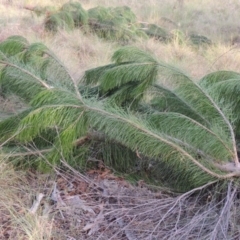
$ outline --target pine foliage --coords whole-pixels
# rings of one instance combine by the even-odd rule
[[[137,49],[128,46],[122,48],[118,51],[116,51],[112,57],[113,64],[101,67],[91,70],[87,71],[84,78],[84,82],[88,85],[92,85],[94,84],[98,86],[100,92],[107,97],[116,104],[120,106],[128,105],[135,106],[144,96],[150,86],[156,81],[158,69],[157,60],[150,55],[143,52]]]
[[[206,36],[195,34],[190,34],[189,38],[190,38],[191,43],[198,46],[201,45],[201,46],[204,45],[211,45],[212,43],[212,41],[208,38]]]
[[[47,31],[56,32],[58,28],[62,29],[71,30],[81,27],[86,31],[90,30],[92,32],[96,34],[100,37],[109,40],[115,40],[124,43],[134,40],[139,36],[144,37],[148,36],[140,28],[135,15],[130,8],[126,6],[111,8],[107,8],[100,6],[90,9],[87,11],[82,7],[80,3],[76,2],[70,2],[63,5],[58,11],[54,11],[47,14],[44,25]],[[36,9],[37,14],[39,9]]]
[[[159,61],[150,54],[132,47],[124,47],[116,51],[113,55],[111,64],[86,71],[84,78],[77,85],[65,67],[59,60],[47,47],[40,43],[31,44],[21,37],[14,37],[6,40],[0,44],[1,88],[6,92],[10,92],[19,96],[28,104],[29,108],[15,117],[0,121],[0,130],[3,134],[1,142],[10,137],[14,144],[26,144],[33,143],[41,147],[41,137],[49,134],[49,146],[43,138],[44,147],[51,150],[47,156],[50,161],[57,163],[63,157],[71,161],[75,156],[79,149],[89,147],[89,154],[100,156],[109,164],[121,170],[129,169],[133,170],[138,158],[153,162],[154,166],[152,172],[156,179],[164,185],[172,188],[176,191],[185,191],[205,184],[210,181],[215,180],[223,181],[240,175],[237,148],[238,141],[236,135],[239,129],[239,113],[237,109],[239,102],[239,74],[231,72],[217,72],[206,76],[198,83],[188,75],[176,68]],[[89,139],[87,144],[78,144],[81,139]],[[100,155],[90,150],[94,145],[99,151]],[[81,155],[86,156],[84,149]]]
[[[54,33],[56,33],[58,29],[62,29],[70,31],[76,28],[81,28],[84,33],[91,33],[95,34],[99,37],[108,40],[117,42],[123,45],[141,38],[147,39],[149,37],[160,41],[164,43],[168,43],[172,41],[177,41],[180,43],[186,43],[197,47],[208,46],[212,44],[212,42],[208,37],[194,33],[189,34],[185,33],[174,23],[169,19],[166,21],[172,22],[175,28],[174,30],[166,29],[162,26],[151,23],[139,22],[136,15],[134,13],[128,6],[108,7],[99,6],[85,10],[79,2],[70,1],[62,5],[62,7],[58,9],[54,6],[39,7],[39,6],[32,7],[26,6],[24,8],[34,12],[38,16],[45,15],[44,24],[45,30]],[[165,19],[164,17],[160,19]]]
[[[76,2],[70,2],[65,4],[64,4],[59,11],[50,13],[45,20],[45,29],[49,31],[56,32],[59,28],[63,28],[67,30],[71,30],[75,27],[80,27],[86,25],[88,22],[88,16],[87,12],[83,9],[80,3]]]
[[[172,37],[170,33],[166,30],[159,26],[155,24],[142,24],[142,28],[147,35],[156,39],[163,42],[168,42],[172,40]]]
[[[107,8],[100,6],[93,8],[88,10],[89,18],[89,23],[91,30],[95,33],[100,37],[110,40],[115,40],[119,41],[123,43],[128,42],[135,39],[139,36],[146,37],[146,34],[141,30],[136,18],[135,14],[132,12],[130,8],[126,6],[120,7],[111,8]]]

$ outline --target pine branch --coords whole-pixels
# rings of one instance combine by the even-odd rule
[[[156,159],[159,173],[164,180],[174,185],[175,189],[188,189],[205,184],[214,179],[223,180],[240,176],[236,147],[235,131],[228,108],[233,99],[224,96],[224,101],[220,104],[220,96],[216,92],[228,88],[226,95],[230,94],[233,89],[240,89],[238,78],[228,79],[227,74],[223,81],[214,80],[212,85],[206,80],[208,87],[198,84],[186,74],[174,67],[159,62],[149,54],[132,47],[125,47],[115,52],[112,59],[115,63],[87,71],[82,82],[83,86],[77,86],[68,71],[57,57],[41,44],[33,44],[11,57],[0,51],[2,68],[1,73],[1,82],[10,90],[20,96],[24,97],[32,107],[27,114],[20,117],[19,123],[14,127],[14,121],[0,122],[0,130],[5,126],[9,134],[17,134],[16,139],[25,143],[36,140],[43,133],[55,129],[51,142],[55,147],[49,155],[53,159],[59,160],[60,155],[71,158],[77,143],[87,140],[93,130],[105,135],[103,141],[112,140],[109,149],[102,142],[102,152],[108,162],[112,149],[132,153],[138,152],[144,157]],[[97,87],[97,95],[100,91],[105,96],[92,95],[84,94],[85,89],[91,89]],[[58,73],[63,73],[60,79],[63,83],[53,83],[53,89],[49,84]],[[139,106],[140,101],[148,107],[152,108],[150,112],[142,112]],[[65,76],[74,87],[73,89],[65,80]],[[56,68],[57,73],[51,73],[52,68]],[[232,114],[233,118],[238,119],[238,114]],[[83,89],[83,95],[81,95],[79,89]],[[154,94],[150,95],[152,89],[154,89]],[[134,112],[129,111],[134,108]],[[126,162],[126,166],[131,166]]]
[[[214,122],[216,119],[221,126],[219,129],[223,128],[223,131],[231,133],[230,134],[233,146],[233,153],[232,157],[237,167],[240,165],[237,154],[236,144],[234,131],[231,124],[224,114],[220,108],[210,95],[209,95],[207,91],[200,87],[197,83],[190,79],[187,75],[183,74],[180,70],[161,64],[161,66],[168,71],[172,75],[171,80],[175,80],[170,82],[173,84],[176,84],[177,87],[176,91],[180,96],[182,95],[189,102],[199,111],[200,111],[203,116],[208,117],[208,121],[210,121],[214,128]]]
[[[73,84],[75,89],[75,91],[79,99],[82,101],[82,97],[78,89],[78,87],[75,80],[72,77],[68,69],[67,69],[56,55],[48,49],[44,52],[48,54],[48,56],[49,56],[56,61],[61,68],[66,72],[69,77],[69,78]]]
[[[30,151],[26,152],[12,153],[8,153],[0,154],[1,159],[2,158],[9,157],[13,158],[18,157],[22,157],[34,155],[41,155],[46,153],[50,153],[49,152],[53,150],[51,149],[42,149],[44,150]]]
[[[225,159],[232,155],[232,149],[229,147],[231,146],[229,142],[224,142],[222,138],[221,138],[214,132],[210,129],[198,122],[193,119],[179,113],[165,112],[153,114],[148,117],[149,122],[154,125],[154,128],[164,132],[171,136],[175,138],[176,136],[177,141],[181,141],[179,138],[183,139],[182,145],[184,146],[184,143],[188,145],[194,146],[195,145],[198,149],[202,149],[205,153],[213,156],[218,159],[225,156]],[[208,146],[202,141],[207,138],[208,140]]]
[[[37,80],[38,84],[39,82],[41,86],[42,85],[44,88],[49,89],[51,88],[48,84],[41,79],[37,77],[37,76],[33,74],[29,71],[25,70],[27,69],[22,68],[19,66],[15,64],[9,62],[3,61],[0,60],[0,64],[6,65],[4,66],[7,67],[9,66],[15,68],[23,73],[27,74],[28,75],[36,80]]]
[[[205,118],[193,107],[184,99],[177,95],[177,93],[158,84],[154,84],[153,87],[153,93],[151,90],[151,93],[155,95],[154,96],[150,103],[151,106],[155,109],[161,112],[166,112],[164,111],[171,112],[178,112],[190,117],[204,124],[209,127],[211,125],[209,121]]]
[[[136,134],[142,135],[143,134],[145,138],[144,144],[147,145],[148,140],[152,143],[151,138],[157,140],[159,144],[162,143],[180,154],[190,160],[202,170],[212,176],[216,177],[220,179],[226,179],[234,176],[239,174],[239,172],[232,173],[224,175],[220,175],[210,170],[195,159],[187,152],[179,146],[168,140],[162,136],[157,134],[146,128],[146,126],[143,127],[142,125],[124,117],[118,114],[110,113],[97,108],[90,107],[89,109],[97,113],[98,112],[101,116],[101,121],[104,116],[109,120],[111,119],[114,123],[110,124],[109,121],[107,126],[101,122],[100,124],[98,120],[92,119],[96,121],[94,125],[99,127],[99,130],[105,130],[104,133],[112,135],[111,128],[113,124],[117,124],[119,123],[123,130],[126,135],[127,133],[127,129],[129,130],[131,137],[132,130]],[[136,143],[132,145],[133,150],[140,149],[144,152],[144,146],[139,146],[140,144],[136,141]],[[127,136],[124,136],[121,140],[121,136],[115,138],[124,144],[133,144],[129,142],[130,141],[125,142]],[[159,156],[161,152],[156,153],[151,155],[153,157]],[[139,136],[136,136],[135,139],[137,140]],[[149,155],[149,153],[146,152],[146,155]],[[131,126],[129,129],[127,125]],[[99,120],[98,113],[97,115]]]

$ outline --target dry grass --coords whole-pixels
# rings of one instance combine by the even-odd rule
[[[31,181],[27,177],[26,172],[21,171],[17,171],[8,163],[6,163],[6,159],[1,158],[0,163],[0,184],[1,188],[0,195],[0,239],[9,239],[13,240],[28,239],[37,239],[41,240],[46,239],[51,239],[51,222],[46,218],[37,214],[31,214],[29,210],[32,204],[32,202],[39,189],[35,188],[31,185]]]
[[[210,71],[220,69],[231,70],[235,70],[239,69],[239,51],[237,45],[233,46],[230,43],[231,39],[237,39],[239,29],[238,28],[236,18],[238,15],[239,4],[235,1],[230,1],[219,4],[216,0],[212,1],[203,0],[200,6],[198,1],[184,1],[183,11],[177,6],[177,0],[163,1],[159,4],[158,0],[142,1],[132,0],[128,1],[124,0],[119,1],[115,0],[110,1],[106,0],[85,0],[80,2],[85,9],[99,5],[110,6],[128,5],[136,14],[140,22],[141,21],[160,24],[170,30],[177,28],[187,33],[194,32],[208,36],[214,40],[215,44],[210,47],[197,49],[186,43],[180,44],[176,41],[168,44],[164,44],[151,39],[146,41],[142,40],[134,45],[152,52],[160,59],[177,65],[185,70],[194,77],[199,78]],[[70,70],[74,77],[78,78],[86,69],[108,63],[112,53],[117,46],[113,43],[105,41],[91,35],[85,35],[79,30],[75,30],[71,32],[62,31],[53,36],[45,33],[43,26],[43,17],[38,18],[30,11],[22,8],[22,6],[29,5],[41,5],[39,6],[54,5],[59,8],[67,0],[55,1],[28,1],[12,0],[12,3],[6,4],[7,1],[2,0],[0,7],[1,16],[0,17],[0,41],[11,35],[16,34],[24,35],[29,41],[41,41],[47,44],[62,60]],[[225,44],[226,36],[229,44]],[[221,20],[226,18],[226,21]]]
[[[71,32],[60,31],[52,38],[46,38],[45,43],[48,47],[58,54],[59,57],[65,65],[71,72],[74,79],[78,79],[84,72],[86,70],[90,68],[96,67],[100,65],[108,64],[110,60],[112,54],[114,50],[114,45],[106,42],[93,35],[85,35],[79,30],[75,30]]]
[[[201,239],[199,235],[199,229],[208,229],[213,228],[212,235],[206,233],[207,239],[220,239],[218,233],[222,229],[226,232],[226,223],[230,225],[236,223],[239,217],[236,208],[238,201],[236,186],[229,186],[226,196],[222,201],[223,210],[219,212],[219,205],[215,202],[208,202],[203,206],[196,202],[202,200],[202,196],[207,197],[203,201],[207,201],[208,194],[196,196],[189,201],[190,194],[183,197],[161,195],[160,199],[152,192],[145,188],[143,194],[149,193],[148,199],[141,196],[136,200],[135,192],[129,187],[134,194],[127,199],[123,196],[130,190],[126,188],[120,195],[111,196],[119,200],[118,204],[105,205],[100,233],[95,232],[92,236],[79,230],[79,226],[86,227],[87,222],[90,218],[81,223],[77,222],[82,215],[73,215],[70,222],[69,210],[55,211],[57,222],[53,222],[53,216],[43,214],[41,210],[35,214],[30,214],[29,210],[35,197],[44,192],[45,200],[51,195],[55,175],[50,177],[40,175],[36,178],[31,178],[24,172],[15,170],[5,159],[0,159],[0,239],[31,239],[35,240],[48,239],[100,239],[146,239],[150,236],[154,239],[192,239]],[[180,43],[176,40],[171,43],[165,44],[153,39],[137,41],[134,45],[140,48],[151,52],[159,59],[178,66],[184,69],[197,80],[211,71],[222,70],[229,70],[238,71],[240,67],[240,48],[236,45],[231,45],[231,40],[237,37],[239,33],[238,20],[240,5],[237,1],[231,0],[225,2],[202,0],[200,5],[198,0],[184,0],[183,10],[177,4],[177,0],[163,0],[160,5],[159,0],[82,0],[81,3],[86,10],[97,5],[110,6],[128,5],[136,14],[139,21],[159,24],[170,30],[179,29],[187,33],[194,32],[208,36],[216,43],[212,46],[201,48],[194,48],[186,42]],[[39,41],[43,42],[58,55],[71,72],[73,77],[78,80],[86,69],[109,63],[112,53],[119,46],[115,43],[104,41],[93,35],[87,35],[76,29],[72,32],[60,31],[55,35],[51,35],[45,32],[43,26],[43,17],[37,17],[22,6],[31,5],[41,6],[52,5],[59,7],[68,0],[0,0],[0,42],[11,35],[23,35],[31,42]],[[97,191],[96,187],[92,187],[87,199],[91,205],[96,207],[97,217],[101,212],[101,200],[105,203],[106,199]],[[12,102],[8,103],[0,100],[0,115],[6,112],[15,112]],[[230,212],[235,214],[235,220],[229,217],[225,223],[222,216],[229,216]],[[172,222],[170,226],[176,231],[171,231],[164,225],[164,221]],[[193,208],[190,215],[186,216],[186,209],[189,205]],[[208,215],[208,221],[202,222],[200,218]],[[75,176],[83,182],[82,176],[75,172]],[[62,211],[68,219],[60,220]],[[197,223],[199,228],[192,229],[190,227]],[[201,215],[195,215],[194,211],[201,211]],[[134,201],[133,205],[129,206],[129,201]],[[68,235],[62,236],[63,232],[68,232]],[[142,214],[138,216],[140,206]],[[158,214],[152,214],[158,209]],[[216,215],[215,219],[209,218]],[[136,187],[136,191],[142,192]],[[240,229],[234,229],[237,233]],[[83,180],[88,183],[88,179]],[[239,239],[237,234],[235,239]],[[81,234],[81,238],[77,238]],[[188,237],[192,234],[192,238]]]

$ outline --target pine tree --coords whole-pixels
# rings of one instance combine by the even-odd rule
[[[86,138],[89,146],[100,142],[102,155],[109,159],[113,156],[112,151],[119,153],[119,158],[113,157],[115,166],[124,166],[128,168],[140,154],[145,159],[154,161],[154,173],[164,186],[170,187],[175,191],[186,191],[203,185],[216,180],[224,183],[229,180],[236,179],[240,174],[239,160],[237,151],[239,130],[239,112],[237,111],[239,103],[239,74],[234,72],[216,72],[206,76],[198,83],[185,73],[174,67],[159,61],[148,53],[133,47],[124,47],[116,51],[113,55],[111,64],[86,71],[84,78],[79,81],[75,81],[61,62],[48,48],[41,43],[29,44],[26,39],[17,36],[9,38],[0,44],[1,87],[6,94],[10,92],[19,96],[29,107],[24,111],[15,116],[0,122],[1,139],[2,143],[11,138],[11,144],[28,144],[33,142],[39,146],[49,150],[47,157],[56,164],[62,156],[69,160],[77,148],[82,148],[77,143]],[[126,156],[122,151],[128,154],[128,161],[122,161]]]

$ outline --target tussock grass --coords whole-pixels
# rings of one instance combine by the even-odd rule
[[[87,69],[108,63],[115,48],[114,44],[109,43],[93,35],[86,35],[81,32],[81,30],[75,29],[73,32],[60,31],[55,35],[53,39],[49,37],[45,39],[46,45],[55,52],[57,53],[61,60],[74,76],[74,79],[78,79]]]
[[[134,44],[138,47],[151,52],[153,54],[159,59],[161,59],[166,62],[177,66],[182,69],[184,69],[192,76],[197,79],[199,79],[208,73],[219,70],[226,70],[239,71],[240,67],[240,53],[238,45],[233,46],[229,44],[218,43],[214,45],[203,48],[196,49],[186,43],[181,44],[176,41],[167,44],[161,43],[154,39],[150,39],[146,41],[140,41]]]

